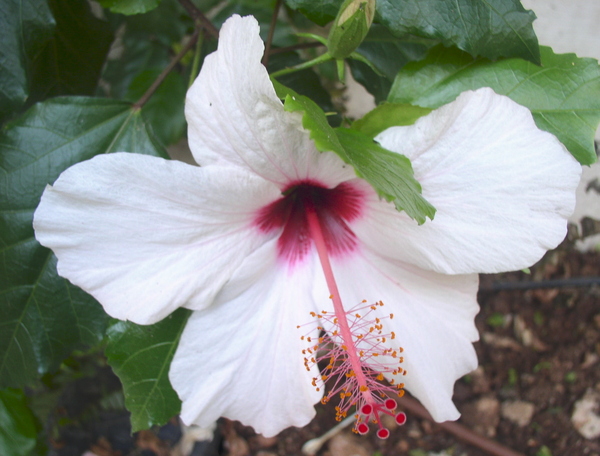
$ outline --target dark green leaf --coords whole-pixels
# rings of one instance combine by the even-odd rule
[[[368,60],[377,72],[364,63],[350,59],[348,62],[354,78],[366,88],[374,96],[377,103],[386,99],[394,79],[399,70],[408,62],[419,60],[425,57],[428,47],[426,43],[412,40],[405,40],[394,37],[383,26],[373,26],[366,38],[358,48],[356,52]]]
[[[144,106],[142,111],[145,119],[158,139],[164,144],[168,145],[177,142],[184,134],[186,123],[184,112],[184,104],[187,87],[185,82],[180,74],[171,71],[156,91]],[[149,70],[141,73],[135,78],[130,86],[126,98],[133,102],[138,100],[156,79],[160,72]]]
[[[280,76],[278,79],[282,84],[300,94],[310,98],[326,112],[330,112],[334,110],[334,106],[329,93],[322,85],[319,77],[311,68],[306,70],[298,71]],[[286,52],[272,55],[269,60],[269,72],[272,73],[287,67],[292,67],[303,62],[296,52]]]
[[[161,0],[99,0],[100,4],[105,7],[110,9],[114,13],[118,13],[126,15],[132,15],[145,13],[152,10],[158,6]]]
[[[364,86],[367,91],[374,96],[376,103],[379,103],[387,99],[392,83],[388,78],[380,74],[378,74],[366,64],[358,60],[348,59],[347,61],[353,77],[357,82]]]
[[[125,405],[131,413],[132,432],[163,424],[180,411],[181,403],[168,378],[168,371],[182,332],[191,311],[184,309],[179,309],[160,322],[150,326],[141,326],[128,322],[119,321],[108,329],[108,342],[106,353],[109,363],[122,382],[125,394]]]
[[[412,125],[419,118],[431,112],[431,109],[407,104],[387,103],[383,103],[352,124],[352,129],[359,131],[371,137],[374,137],[386,129],[393,126],[401,126]]]
[[[125,18],[126,28],[128,32],[137,33],[145,33],[148,38],[158,40],[169,46],[173,43],[180,42],[187,30],[193,26],[192,20],[180,4],[178,0],[160,0],[159,6],[148,13],[141,15],[136,15]]]
[[[285,95],[285,109],[290,112],[303,111],[303,127],[310,131],[310,135],[319,151],[332,151],[353,167],[357,175],[369,182],[381,197],[393,203],[398,211],[404,211],[420,224],[424,223],[427,216],[432,220],[436,210],[421,196],[421,187],[414,177],[410,161],[404,156],[387,150],[378,145],[372,138],[358,131],[339,128],[334,130],[328,123],[323,111],[309,98],[296,94],[279,84],[275,84],[279,96]]]
[[[0,454],[8,456],[27,456],[35,448],[37,433],[34,418],[27,405],[25,396],[22,391],[11,389],[0,390]]]
[[[293,9],[300,11],[303,14],[317,24],[323,26],[334,19],[335,19],[339,9],[343,2],[343,0],[286,0],[287,5]]]
[[[214,17],[212,21],[214,25],[220,28],[225,21],[234,14],[242,16],[251,15],[255,17],[260,25],[260,35],[263,41],[267,40],[269,32],[271,18],[273,13],[271,1],[259,2],[253,0],[246,2],[234,2],[220,10],[218,14]],[[297,38],[294,30],[289,23],[278,20],[274,33],[272,42],[274,46],[279,47],[291,46],[297,43]]]
[[[99,20],[91,13],[89,3],[85,0],[49,0],[49,4],[56,20],[57,26],[53,37],[34,61],[31,94],[32,101],[39,101],[51,97],[61,95],[92,95],[96,88],[100,74],[113,38],[111,28],[107,22]]]
[[[482,58],[474,59],[469,55],[456,49],[449,49],[439,46],[432,49],[425,60],[407,65],[400,71],[392,88],[388,100],[392,102],[407,103],[430,108],[435,108],[454,100],[461,92],[489,86],[499,94],[506,95],[518,103],[530,109],[538,127],[555,135],[583,165],[596,162],[596,155],[593,142],[596,129],[600,120],[600,67],[595,59],[578,58],[573,54],[556,55],[550,48],[542,47],[542,67],[537,66],[519,59],[510,59],[494,62]]]
[[[55,370],[63,359],[75,348],[95,344],[102,339],[107,320],[104,311],[90,296],[57,275],[55,258],[51,251],[39,245],[35,239],[32,224],[33,215],[45,186],[54,182],[61,172],[71,165],[99,154],[117,151],[125,151],[163,155],[163,150],[149,134],[139,111],[131,108],[129,104],[110,100],[72,97],[74,98],[57,98],[34,106],[21,117],[6,127],[0,136],[0,386],[24,386],[42,374]]]
[[[11,113],[19,109],[26,101],[29,95],[29,67],[32,60],[41,50],[52,34],[55,26],[55,21],[45,0],[3,0],[0,4],[0,64],[0,122]]]
[[[377,0],[377,12],[382,23],[399,36],[409,33],[428,38],[438,39],[448,46],[454,45],[474,56],[482,56],[492,59],[500,57],[519,57],[534,63],[540,63],[540,56],[538,42],[531,24],[535,18],[533,12],[525,10],[519,0],[457,0],[453,1],[427,0]]]

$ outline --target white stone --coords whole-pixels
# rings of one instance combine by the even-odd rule
[[[597,413],[600,406],[600,394],[592,389],[588,389],[583,397],[575,403],[574,409],[571,420],[574,427],[585,439],[594,439],[600,437],[600,417]]]

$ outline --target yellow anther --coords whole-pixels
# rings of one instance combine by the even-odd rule
[[[363,386],[359,386],[361,387],[359,388],[361,392],[365,392],[368,391],[368,387],[365,385],[361,385]]]
[[[394,318],[394,314],[392,312],[389,316],[390,319],[393,319]]]
[[[390,335],[391,339],[395,339],[395,337],[396,337],[394,332],[392,331]]]

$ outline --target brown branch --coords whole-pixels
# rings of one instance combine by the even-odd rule
[[[519,453],[492,440],[482,436],[462,425],[454,422],[436,423],[440,428],[452,434],[456,437],[464,442],[477,447],[493,456],[525,456],[521,453]],[[409,412],[423,419],[434,421],[430,415],[423,406],[419,404],[416,400],[409,397],[404,397],[398,400],[399,406]]]
[[[282,0],[277,0],[276,4],[274,8],[269,29],[269,32],[266,44],[264,55],[262,60],[262,64],[266,67],[268,66],[268,62],[271,50],[271,47],[276,25],[279,12],[282,2]]]
[[[185,8],[188,13],[196,23],[200,23],[203,28],[214,38],[218,39],[219,35],[219,31],[205,15],[189,0],[179,0],[180,4]]]
[[[195,44],[198,38],[200,29],[199,30],[198,26],[188,41],[181,50],[171,61],[165,69],[164,69],[138,101],[132,106],[135,108],[141,109],[147,101],[154,93],[167,76],[185,55]]]

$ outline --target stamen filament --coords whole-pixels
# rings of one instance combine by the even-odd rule
[[[362,395],[367,403],[371,403],[375,402],[373,398],[363,371],[361,362],[359,357],[352,337],[352,333],[335,279],[329,258],[327,247],[323,234],[319,219],[314,208],[309,206],[306,213],[310,234],[315,245],[334,307],[335,314],[338,319],[338,324],[340,331],[340,335],[349,361],[351,365]]]

